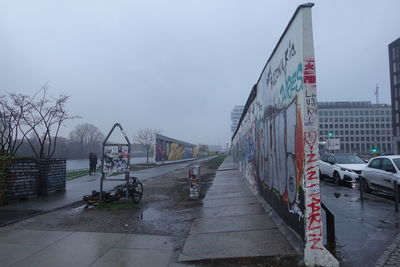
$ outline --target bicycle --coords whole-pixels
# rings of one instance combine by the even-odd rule
[[[128,192],[128,198],[132,198],[132,202],[137,204],[141,201],[143,194],[143,185],[137,177],[131,176],[129,179],[127,184],[122,184],[115,187],[109,192],[102,191],[102,203],[108,203],[120,200],[120,199],[125,197]],[[93,190],[91,195],[85,195],[82,199],[86,202],[87,206],[93,205],[97,205],[100,201],[100,192]]]

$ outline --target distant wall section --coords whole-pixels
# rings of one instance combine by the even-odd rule
[[[185,160],[196,158],[197,154],[197,149],[196,145],[157,134],[156,133],[155,142],[155,151],[154,160],[157,164],[157,162],[165,162]]]

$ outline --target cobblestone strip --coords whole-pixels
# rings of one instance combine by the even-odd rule
[[[375,267],[389,267],[400,266],[400,234],[398,234],[394,241],[392,243],[386,250],[385,252],[376,263]]]

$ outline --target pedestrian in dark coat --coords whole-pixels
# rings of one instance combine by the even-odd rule
[[[94,156],[93,161],[93,174],[97,173],[96,172],[97,165],[98,161],[96,153],[94,153],[93,156]]]
[[[89,156],[89,175],[92,175],[94,167],[94,155],[92,151]]]

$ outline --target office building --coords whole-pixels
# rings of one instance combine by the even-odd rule
[[[391,96],[392,112],[393,137],[394,145],[394,150],[395,154],[400,154],[400,38],[397,39],[388,46],[389,57],[390,77]]]
[[[318,102],[319,124],[319,141],[323,143],[330,139],[339,139],[341,149],[334,152],[348,153],[371,154],[372,152],[387,153],[393,153],[392,116],[392,109],[390,105],[386,104],[373,104],[369,101],[358,101],[354,102]]]
[[[240,106],[235,106],[231,113],[231,119],[232,123],[231,125],[231,129],[232,135],[235,132],[238,125],[239,121],[241,117],[241,115],[244,109],[244,106],[242,105]]]

